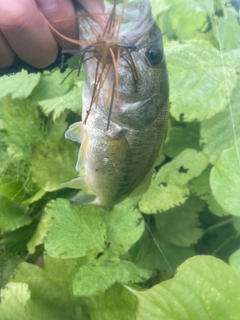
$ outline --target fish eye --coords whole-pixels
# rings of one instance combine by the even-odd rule
[[[152,46],[147,50],[146,55],[148,59],[151,64],[152,65],[156,65],[160,63],[163,57],[163,50],[158,46],[154,45]]]

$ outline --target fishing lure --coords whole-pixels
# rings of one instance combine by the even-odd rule
[[[108,17],[107,21],[100,15],[89,15],[80,7],[78,18],[80,34],[80,49],[76,54],[81,56],[78,68],[84,67],[86,79],[82,94],[82,121],[71,125],[64,136],[81,144],[77,161],[76,170],[81,172],[80,177],[61,185],[65,187],[90,190],[93,194],[78,195],[73,201],[77,204],[94,204],[106,207],[111,207],[131,195],[137,195],[143,193],[149,186],[155,161],[164,141],[168,115],[168,98],[169,94],[168,79],[164,55],[161,33],[151,14],[151,7],[148,0],[137,0],[120,4],[115,1],[113,6],[106,6],[105,17]]]

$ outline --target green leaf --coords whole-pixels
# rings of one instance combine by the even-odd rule
[[[0,229],[2,233],[15,230],[25,225],[29,225],[31,222],[31,218],[27,215],[25,210],[18,205],[4,197],[0,195],[0,202],[1,206],[0,215]]]
[[[14,292],[11,292],[4,302],[8,302],[8,308],[14,308],[15,312],[18,309],[14,305],[17,300],[19,309],[23,308],[24,312],[22,318],[18,314],[18,319],[34,319],[41,320],[45,319],[52,320],[58,319],[60,320],[71,319],[76,320],[80,318],[77,309],[78,305],[80,310],[79,300],[73,296],[69,284],[69,279],[72,280],[72,273],[76,273],[76,267],[80,267],[77,261],[68,260],[67,264],[58,259],[57,264],[52,261],[47,259],[46,264],[42,269],[34,265],[26,263],[22,263],[16,271],[14,277],[14,283],[10,284],[13,288],[20,288],[24,280],[24,288],[28,288],[28,299],[24,300],[22,292],[15,293],[19,296],[15,299]],[[5,319],[15,319],[13,317]],[[12,299],[11,305],[9,304]]]
[[[53,113],[53,120],[55,120],[66,110],[70,110],[79,114],[81,114],[81,103],[82,89],[84,82],[80,82],[78,86],[73,90],[69,92],[69,93],[59,97],[51,99],[40,101],[39,104],[41,106],[42,110],[47,117],[52,111]]]
[[[157,319],[176,320],[184,320],[188,319],[201,320],[234,320],[238,319],[240,311],[240,297],[239,293],[240,279],[229,266],[220,260],[209,256],[201,256],[191,258],[186,261],[180,266],[176,275],[173,279],[164,282],[144,292],[139,292],[131,290],[137,297],[139,301],[137,316],[137,320],[153,320]]]
[[[207,159],[202,153],[191,149],[186,149],[169,163],[161,167],[155,178],[153,179],[150,187],[146,193],[142,197],[139,203],[141,211],[145,213],[155,213],[167,210],[177,205],[179,205],[185,202],[189,193],[187,183],[193,178],[200,175],[207,165]]]
[[[178,266],[182,263],[188,258],[193,256],[195,252],[193,248],[186,248],[173,245],[163,240],[159,234],[150,234],[149,231],[146,231],[141,238],[130,250],[130,254],[132,261],[142,268],[150,270],[156,270],[165,271],[165,270],[171,274],[176,270]]]
[[[208,156],[210,163],[214,164],[221,155],[222,151],[233,146],[236,139],[240,138],[240,126],[238,125],[240,122],[240,110],[239,106],[240,96],[240,78],[239,78],[235,89],[231,97],[230,103],[224,110],[213,117],[212,118],[202,122],[201,127],[201,142],[203,146],[203,152]]]
[[[136,320],[137,299],[135,295],[131,293],[128,289],[121,285],[116,284],[110,288],[102,294],[97,295],[87,299],[88,303],[91,320]]]
[[[106,226],[107,233],[107,237],[109,242],[109,249],[110,255],[116,256],[120,256],[127,252],[130,247],[140,238],[144,230],[145,225],[144,224],[143,218],[136,206],[135,200],[131,199],[128,199],[114,207],[112,211],[104,211],[101,215],[104,222]]]
[[[116,260],[118,261],[110,261],[103,263],[93,264],[89,263],[85,265],[80,268],[75,280],[73,284],[73,291],[75,295],[86,296],[90,296],[104,291],[115,283],[127,284],[132,283],[137,283],[142,282],[149,278],[151,273],[149,271],[142,269],[130,262],[126,261]]]
[[[190,41],[183,44],[176,43],[170,44],[165,48],[169,76],[169,80],[171,84],[171,106],[170,111],[172,116],[177,120],[192,121],[202,121],[212,117],[226,107],[228,100],[226,93],[226,87],[225,78],[227,82],[228,92],[230,96],[236,85],[237,79],[235,70],[228,65],[223,68],[221,53],[207,42],[201,41]]]
[[[9,283],[6,287],[6,288],[1,290],[0,293],[1,293],[1,297],[0,312],[2,319],[6,320],[10,320],[16,318],[16,315],[19,319],[30,320],[31,315],[27,309],[26,306],[28,302],[30,299],[31,294],[26,283]]]
[[[77,145],[70,142],[64,139],[52,141],[47,141],[42,143],[36,144],[33,149],[30,161],[30,167],[32,175],[32,179],[35,184],[41,189],[45,191],[52,191],[57,190],[62,188],[60,184],[67,181],[72,179],[76,175],[75,170],[75,165],[77,158],[78,149]]]
[[[32,93],[31,97],[35,101],[40,101],[44,100],[53,99],[57,97],[64,96],[74,84],[76,82],[77,78],[77,74],[78,73],[74,72],[64,81],[63,81],[66,76],[70,70],[71,69],[67,69],[65,73],[60,73],[58,68],[56,68],[56,69],[50,72],[46,71],[44,73],[41,77],[39,83]]]
[[[101,216],[101,209],[91,206],[74,207],[67,200],[59,199],[58,200],[47,205],[46,210],[54,219],[51,227],[47,234],[47,236],[44,241],[45,243],[45,247],[49,255],[53,257],[65,259],[82,257],[88,255],[96,255],[100,252],[104,252],[106,248],[106,229]]]
[[[174,126],[169,128],[168,133],[165,144],[162,151],[165,154],[169,157],[173,158],[175,157],[185,149],[188,148],[199,150],[199,125],[196,123],[187,123],[184,127],[182,126]]]
[[[30,95],[35,87],[36,87],[40,80],[40,73],[34,74],[28,74],[27,71],[21,71],[21,72],[14,75],[9,76],[7,75],[0,77],[0,98],[10,95],[12,99],[24,99],[30,96]]]
[[[239,216],[240,214],[240,200],[239,196],[240,182],[240,162],[239,158],[240,152],[240,141],[239,139],[237,145],[231,148],[224,151],[214,167],[211,172],[210,179],[210,183],[213,195],[216,200],[223,209],[227,212],[231,214]]]
[[[42,140],[42,132],[40,128],[40,120],[38,111],[35,105],[30,99],[20,100],[13,100],[6,97],[3,102],[3,124],[4,128],[7,132],[5,139],[8,146],[8,151],[11,156],[29,157],[31,150],[32,145]]]
[[[35,232],[34,233],[30,240],[28,241],[27,246],[29,253],[32,254],[35,252],[36,246],[42,244],[42,241],[47,231],[50,227],[52,221],[50,215],[45,212],[44,212],[41,217]]]
[[[171,39],[175,39],[184,40],[190,39],[194,37],[197,31],[204,31],[204,27],[206,27],[207,21],[207,13],[206,9],[208,9],[211,14],[213,10],[212,6],[206,5],[207,1],[187,0],[183,0],[180,2],[176,0],[168,0],[167,2],[169,7],[166,13],[162,17],[160,26],[163,31],[167,30],[167,37]],[[184,14],[179,14],[180,11]]]
[[[50,256],[56,257],[69,258],[87,256],[95,258],[106,253],[106,257],[118,257],[126,252],[141,236],[144,230],[144,223],[141,215],[136,208],[135,200],[127,200],[120,204],[114,207],[113,211],[109,211],[93,206],[89,206],[73,207],[68,201],[59,199],[47,206],[46,210],[50,216],[54,218],[52,225],[45,239],[45,247]]]
[[[218,18],[217,21],[217,27],[216,38],[219,43],[220,47],[222,51],[231,51],[229,50],[239,49],[240,45],[240,36],[238,32],[235,32],[236,29],[239,28],[239,25],[236,18],[234,16],[234,19],[229,19],[227,20],[222,18]]]
[[[197,242],[201,237],[203,233],[198,219],[197,213],[201,212],[204,206],[204,202],[193,196],[191,196],[185,203],[178,207],[173,208],[163,213],[156,215],[156,225],[161,236],[165,240],[172,244],[179,246],[187,247],[197,243]]]
[[[238,250],[231,254],[229,258],[229,264],[236,273],[240,276],[240,249],[238,249]]]
[[[189,186],[191,191],[197,196],[201,199],[207,202],[208,206],[208,208],[211,212],[220,217],[228,215],[228,213],[222,209],[222,208],[215,199],[212,194],[210,186],[210,180],[209,182],[210,177],[210,173],[212,168],[212,166],[208,166],[201,174],[201,175],[191,180]]]

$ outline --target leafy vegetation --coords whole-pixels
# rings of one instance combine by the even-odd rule
[[[84,81],[73,73],[60,87],[61,80],[66,77],[57,70],[42,74],[28,74],[24,71],[19,74],[0,78],[0,281],[1,292],[0,320],[27,319],[43,319],[140,320],[171,319],[238,320],[240,312],[240,209],[240,135],[239,122],[240,78],[240,29],[234,8],[226,8],[223,0],[161,0],[152,0],[153,12],[162,30],[168,32],[164,36],[165,52],[168,68],[171,91],[170,100],[170,113],[167,138],[150,187],[143,196],[126,200],[110,211],[91,206],[74,207],[68,201],[77,193],[73,190],[61,188],[60,183],[76,177],[75,166],[79,146],[63,137],[68,125],[80,120],[81,111],[81,91]]]

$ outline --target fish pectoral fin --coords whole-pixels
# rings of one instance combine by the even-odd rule
[[[73,141],[75,141],[81,144],[84,132],[83,126],[82,122],[77,122],[73,124],[68,128],[68,129],[65,134],[65,138],[69,139]]]
[[[78,158],[76,166],[76,171],[78,171],[82,168],[84,167],[86,159],[86,156],[88,144],[88,138],[86,134],[85,134],[83,138],[81,146],[78,154]]]
[[[141,195],[146,192],[150,185],[153,173],[153,170],[150,170],[150,171],[144,179],[134,190],[130,195],[130,197],[133,197]]]
[[[85,176],[84,174],[80,175],[79,177],[72,180],[68,182],[64,183],[61,184],[62,187],[66,187],[76,189],[89,189],[89,188],[86,181]]]
[[[80,205],[88,205],[93,204],[95,199],[96,199],[96,195],[92,194],[78,194],[78,195],[71,199],[70,202],[73,205],[79,206]]]

